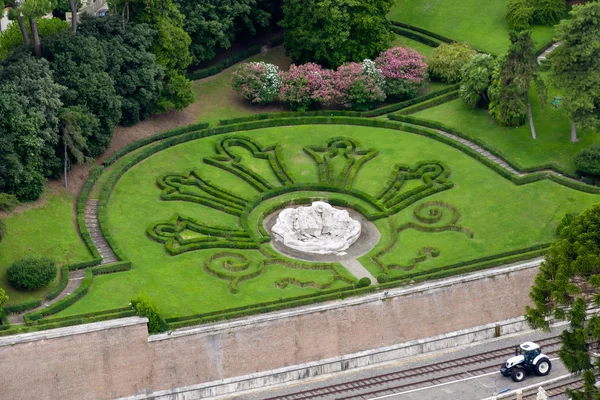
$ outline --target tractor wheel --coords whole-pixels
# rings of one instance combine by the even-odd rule
[[[515,369],[514,367],[511,373],[511,378],[516,382],[520,382],[524,380],[526,375],[525,372],[526,371],[522,368],[516,367]]]
[[[551,370],[552,366],[550,360],[546,358],[541,358],[535,366],[535,371],[536,375],[540,376],[544,376],[548,375]]]

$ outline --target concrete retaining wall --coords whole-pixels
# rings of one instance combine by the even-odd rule
[[[539,260],[516,266],[501,268],[356,298],[178,331],[148,338],[144,319],[132,318],[14,336],[0,339],[0,386],[6,398],[67,399],[104,399],[122,397],[176,399],[193,399],[247,389],[370,364],[493,337],[496,321],[507,320],[501,326],[502,335],[525,328],[522,316]]]

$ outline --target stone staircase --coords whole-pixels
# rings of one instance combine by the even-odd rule
[[[117,257],[108,244],[101,231],[99,226],[98,215],[98,200],[88,199],[84,214],[86,226],[93,242],[95,246],[98,250],[102,258],[101,265],[118,262]]]

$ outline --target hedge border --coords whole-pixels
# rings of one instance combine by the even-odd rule
[[[398,27],[414,31],[438,40],[445,43],[453,43],[457,41],[436,33],[425,29],[421,28],[408,24],[397,21],[390,21],[392,25]]]
[[[420,102],[410,107],[405,108],[400,110],[397,114],[406,115],[411,114],[443,104],[457,99],[459,98],[459,92],[460,91],[456,90],[431,99],[426,101]]]
[[[215,75],[232,66],[248,58],[260,53],[262,48],[265,45],[254,45],[243,50],[212,66],[205,68],[192,71],[187,74],[188,79],[195,81]],[[266,42],[266,46],[271,48],[283,44],[283,33]]]
[[[131,270],[131,262],[126,261],[86,269],[84,278],[81,284],[74,292],[55,303],[43,309],[28,313],[24,315],[24,320],[27,325],[31,325],[33,321],[35,321],[47,316],[55,314],[65,309],[76,302],[88,292],[95,275],[106,274],[116,272]]]
[[[0,309],[0,331],[9,329],[11,326],[9,321],[7,317],[7,313]]]
[[[438,122],[417,118],[399,113],[387,115],[389,119],[400,122],[434,129],[438,129],[469,141],[477,145],[505,162],[512,168],[516,170],[520,173],[533,173],[551,170],[574,180],[580,180],[577,175],[563,171],[554,163],[549,163],[534,167],[525,167],[510,159],[502,152],[490,146],[478,138],[469,136],[453,128]],[[581,182],[583,186],[577,189],[592,193],[597,193],[594,191],[590,192],[589,189],[594,187]],[[571,181],[564,180],[570,182],[567,186],[574,188]]]
[[[544,179],[551,179],[560,183],[578,190],[600,192],[600,188],[594,188],[584,184],[579,184],[543,173],[534,174],[524,177],[518,177],[461,143],[446,137],[428,129],[403,122],[399,122],[349,117],[316,117],[272,118],[227,125],[190,132],[165,140],[157,145],[143,151],[113,171],[102,189],[101,201],[107,202],[115,185],[122,175],[135,165],[154,154],[172,146],[201,138],[228,133],[275,127],[314,124],[330,124],[366,126],[406,131],[435,139],[458,149],[473,157],[503,176],[517,184],[521,184]],[[519,253],[505,258],[497,258],[489,260],[485,256],[483,262],[479,259],[469,261],[469,265],[461,265],[453,264],[451,269],[440,269],[433,273],[429,271],[422,271],[420,275],[416,275],[411,278],[403,278],[389,283],[358,289],[349,289],[337,294],[337,298],[344,298],[348,296],[362,294],[390,287],[396,287],[406,283],[408,279],[412,281],[418,280],[433,279],[500,265],[505,263],[529,259],[544,254],[545,249],[536,250],[532,252],[528,249],[514,250]],[[299,301],[278,303],[271,305],[253,305],[243,310],[235,311],[226,310],[210,315],[181,317],[178,322],[171,319],[170,329],[206,322],[232,318],[323,301],[336,298],[331,293],[328,297],[309,295],[300,304]]]
[[[438,40],[440,39],[435,40],[430,37],[432,36],[425,36],[420,33],[415,32],[414,30],[410,30],[400,26],[392,25],[389,29],[396,34],[416,41],[426,45],[433,48],[438,47],[443,41]]]
[[[223,119],[219,121],[219,126],[230,125],[261,120],[285,118],[300,117],[357,117],[371,118],[388,114],[437,97],[458,90],[461,84],[454,84],[449,87],[428,93],[427,94],[400,102],[391,104],[369,111],[351,111],[327,110],[296,112],[293,111],[255,114],[243,117],[228,119]]]

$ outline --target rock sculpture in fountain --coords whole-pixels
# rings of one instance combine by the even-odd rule
[[[304,252],[324,254],[341,252],[351,246],[359,237],[361,233],[361,223],[351,218],[346,210],[337,209],[324,202],[316,201],[310,206],[294,208],[287,208],[280,213],[275,224],[272,229],[276,239],[282,241],[285,246]]]

